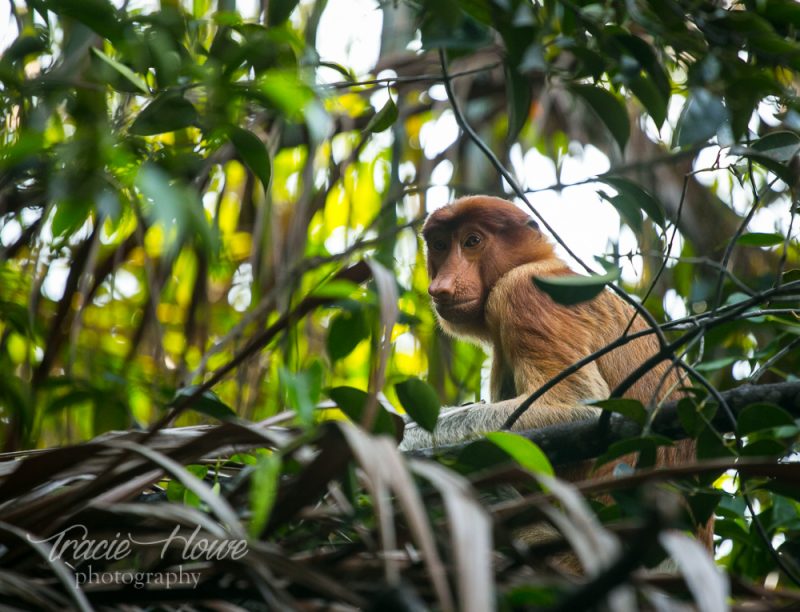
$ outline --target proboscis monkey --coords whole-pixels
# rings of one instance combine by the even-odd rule
[[[421,231],[427,245],[427,266],[430,279],[429,291],[439,323],[446,333],[492,347],[491,403],[443,410],[433,436],[413,423],[407,426],[401,448],[412,449],[457,442],[501,429],[508,416],[533,392],[568,366],[616,340],[624,333],[634,314],[632,307],[608,290],[583,303],[571,306],[559,305],[534,285],[532,278],[575,274],[555,254],[553,247],[528,215],[508,201],[489,196],[468,196],[431,213]],[[589,399],[603,399],[635,369],[659,350],[655,335],[647,335],[626,344],[588,364],[545,393],[515,422],[514,429],[525,430],[598,416],[599,409],[582,403]],[[665,361],[637,381],[625,395],[647,403],[663,399],[676,387],[677,377]],[[688,461],[693,449],[690,441],[659,451],[659,464]],[[628,333],[646,329],[647,323],[637,315]],[[570,479],[587,476],[588,465],[581,475],[570,471]]]

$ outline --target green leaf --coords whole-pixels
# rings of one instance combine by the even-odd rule
[[[315,409],[319,399],[322,387],[322,379],[323,373],[320,361],[315,361],[307,370],[293,373],[282,367],[280,368],[279,373],[281,384],[286,393],[288,406],[297,412],[301,422],[308,427],[313,423]]]
[[[486,438],[504,451],[521,466],[533,473],[554,476],[553,468],[544,452],[534,443],[521,435],[509,432],[491,432],[486,435]]]
[[[729,120],[728,112],[720,98],[705,89],[699,88],[692,91],[683,109],[677,125],[673,145],[682,147],[709,140],[717,134],[718,130]]]
[[[636,234],[640,234],[643,228],[643,222],[642,213],[639,207],[633,203],[630,199],[618,194],[613,196],[609,195],[603,190],[599,190],[598,195],[605,200],[614,206],[624,222],[627,223]]]
[[[149,90],[143,78],[136,74],[131,69],[110,57],[96,47],[92,47],[91,50],[97,57],[115,70],[144,94],[149,94]]]
[[[740,359],[740,356],[729,356],[698,364],[696,367],[697,370],[703,372],[709,372],[723,369],[728,367]]]
[[[531,84],[529,78],[522,74],[515,68],[511,66],[506,66],[506,83],[508,106],[509,106],[508,135],[509,141],[513,141],[518,135],[524,126],[528,118],[530,110],[532,98]]]
[[[270,0],[268,4],[268,26],[273,27],[279,25],[286,21],[290,16],[292,12],[299,3],[299,0]]]
[[[114,42],[123,36],[124,28],[119,19],[117,9],[107,0],[46,0],[46,7],[56,14],[71,17],[82,23],[95,32]]]
[[[737,419],[737,430],[740,435],[744,436],[759,431],[784,426],[793,426],[795,421],[791,414],[779,406],[769,403],[763,402],[749,405],[742,410]]]
[[[591,299],[598,295],[607,284],[618,279],[621,271],[615,267],[605,274],[588,276],[572,275],[553,277],[534,277],[533,281],[536,286],[552,298],[555,302],[565,305],[574,305]]]
[[[178,92],[168,92],[158,96],[140,112],[129,128],[130,133],[143,136],[163,133],[185,128],[196,124],[198,117],[195,107]]]
[[[236,420],[237,416],[235,412],[216,395],[212,392],[208,390],[193,400],[189,407],[190,410],[223,421]],[[181,398],[192,395],[197,388],[196,384],[179,389],[176,393],[169,405],[175,405]]]
[[[663,228],[666,222],[663,207],[658,199],[635,183],[627,178],[611,176],[601,178],[602,182],[612,187],[618,191],[618,197],[624,198],[629,206],[634,206],[643,211],[648,215],[653,222]]]
[[[398,109],[390,96],[386,103],[370,120],[364,130],[365,132],[374,133],[382,132],[392,126],[396,121],[398,117]]]
[[[343,413],[352,421],[360,424],[363,418],[364,411],[368,395],[365,391],[355,388],[347,386],[341,386],[327,390],[328,396],[332,399]],[[392,416],[380,406],[378,413],[372,432],[379,434],[387,434],[394,438],[396,432]]]
[[[783,235],[776,233],[762,233],[754,232],[741,235],[737,240],[737,244],[745,246],[761,247],[765,247],[777,245],[783,243],[785,238]]]
[[[414,421],[427,431],[433,433],[439,416],[441,405],[437,396],[432,387],[418,378],[410,378],[402,382],[395,384],[394,387],[403,408]]]
[[[789,184],[793,184],[796,179],[793,172],[788,166],[789,162],[800,152],[800,136],[791,132],[782,131],[770,134],[754,142],[749,146],[735,146],[730,149],[731,154],[746,157],[758,163]]]
[[[756,151],[769,155],[771,158],[784,163],[789,162],[800,150],[800,135],[793,132],[783,131],[777,131],[769,134],[751,143],[750,148]]]
[[[697,437],[697,443],[696,454],[698,460],[735,456],[736,454],[729,444],[724,441],[719,433],[714,430],[711,426],[706,426]]]
[[[648,419],[648,412],[642,403],[638,400],[625,398],[613,398],[609,399],[590,402],[589,405],[600,407],[603,410],[620,414],[642,426],[645,425]]]
[[[251,513],[251,518],[248,528],[249,533],[254,539],[259,537],[267,523],[277,495],[280,479],[282,462],[280,456],[274,453],[260,456],[251,476],[249,500]]]
[[[599,86],[585,85],[575,85],[569,88],[573,94],[581,98],[594,112],[607,128],[619,146],[620,150],[624,150],[630,133],[629,118],[624,103],[618,99],[615,95]]]
[[[271,174],[272,170],[270,158],[265,145],[256,135],[249,131],[238,127],[231,126],[228,133],[233,144],[242,160],[246,165],[260,180],[265,190],[269,189]]]
[[[654,121],[659,130],[666,119],[668,99],[663,96],[662,93],[653,81],[648,75],[639,75],[638,77],[630,79],[627,84],[630,89],[643,105],[645,109]]]
[[[331,321],[326,342],[326,348],[332,362],[336,362],[350,354],[360,342],[369,336],[369,327],[362,310],[355,311],[344,311],[336,315]]]

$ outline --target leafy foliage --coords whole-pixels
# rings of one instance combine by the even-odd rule
[[[382,75],[361,75],[320,55],[322,1],[273,0],[253,16],[236,0],[147,3],[15,0],[0,59],[0,419],[5,454],[0,465],[0,565],[14,581],[0,580],[2,598],[21,608],[158,605],[222,599],[277,609],[341,604],[361,608],[399,602],[450,609],[587,608],[606,598],[611,609],[666,606],[664,596],[691,597],[701,609],[724,609],[732,579],[736,603],[776,608],[796,605],[800,566],[796,456],[800,414],[789,399],[800,371],[797,193],[800,170],[800,6],[792,0],[743,0],[722,5],[682,1],[454,0],[383,2]],[[538,446],[516,434],[498,432],[434,463],[397,452],[402,421],[387,408],[401,407],[421,426],[432,429],[441,406],[480,400],[485,356],[479,348],[440,335],[428,304],[423,256],[415,232],[424,213],[446,194],[492,193],[519,200],[534,183],[527,159],[553,167],[552,195],[564,189],[562,170],[592,145],[611,167],[571,186],[589,184],[620,218],[620,233],[600,256],[605,273],[571,261],[584,276],[531,280],[564,305],[588,300],[610,285],[641,296],[686,371],[684,398],[668,407],[601,398],[608,438],[596,424],[539,434]],[[208,559],[199,590],[85,586],[76,581],[87,560],[54,557],[51,536],[78,524],[99,541],[118,530],[156,541],[189,526],[211,542],[245,542],[247,557]],[[591,457],[605,461],[638,452],[615,478],[571,487],[549,477],[553,466]],[[100,560],[95,571],[162,572],[182,566],[186,549],[174,541],[160,559],[141,548],[117,566]],[[697,439],[699,461],[663,475],[647,470],[659,452],[683,435]],[[689,531],[716,513],[716,565],[675,528]],[[668,584],[630,573],[670,555],[679,564],[682,580]],[[526,546],[514,535],[545,516],[564,537]],[[586,578],[558,575],[542,562],[572,548]],[[431,138],[455,116],[461,138]],[[414,41],[420,53],[393,53]],[[773,385],[734,389],[740,381]]]

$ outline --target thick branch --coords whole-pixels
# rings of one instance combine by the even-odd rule
[[[617,414],[611,416],[607,432],[603,435],[597,419],[578,421],[539,429],[516,432],[537,444],[555,466],[598,457],[613,443],[624,439],[639,436],[640,428],[636,423]],[[778,405],[796,417],[800,417],[800,382],[763,385],[745,385],[723,392],[722,395],[736,416],[748,405],[758,402],[766,402]],[[680,424],[677,414],[677,402],[670,402],[662,407],[653,420],[652,432],[676,440],[688,437]],[[456,455],[471,442],[410,451],[406,454],[430,458]],[[730,421],[722,411],[717,411],[712,424],[721,431],[730,431]]]

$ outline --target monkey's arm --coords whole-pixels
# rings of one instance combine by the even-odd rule
[[[445,408],[440,415],[433,436],[414,423],[407,424],[400,448],[406,450],[449,444],[477,438],[486,433],[500,430],[506,420],[526,398],[542,384],[534,382],[528,391],[512,399],[486,404],[473,404],[461,407]],[[538,428],[562,422],[568,422],[590,418],[598,414],[599,409],[580,402],[590,397],[602,398],[608,395],[608,387],[604,384],[595,386],[598,396],[580,395],[586,381],[573,381],[567,379],[546,393],[533,404],[514,425],[513,429],[518,430]],[[543,384],[548,378],[543,380],[537,377]],[[570,386],[575,388],[567,391]]]

